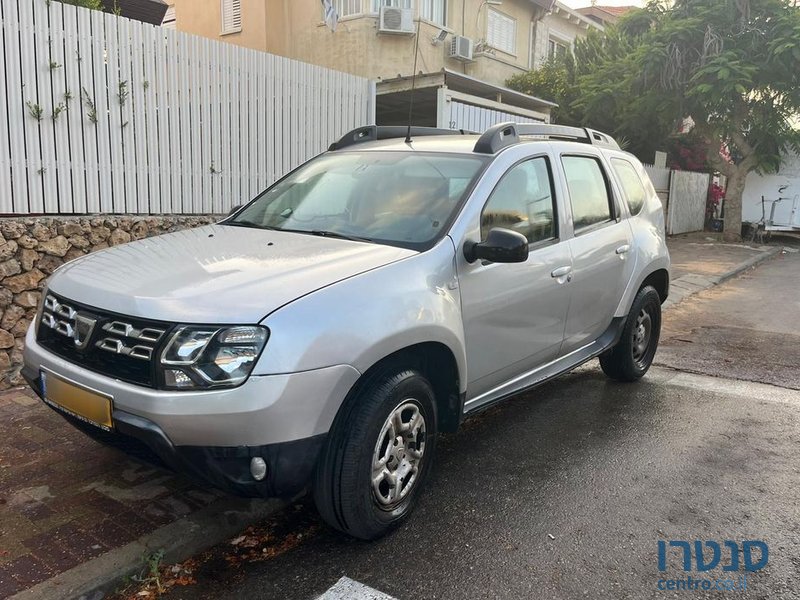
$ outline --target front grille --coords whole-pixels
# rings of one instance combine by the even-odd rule
[[[64,359],[96,372],[128,382],[151,387],[157,387],[155,363],[166,340],[170,324],[143,320],[109,313],[65,299],[49,292],[45,299],[38,331],[37,340],[41,345]]]

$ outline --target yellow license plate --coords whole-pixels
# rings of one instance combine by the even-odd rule
[[[113,428],[112,411],[112,398],[94,391],[89,390],[64,380],[51,373],[42,371],[41,380],[44,398],[46,402],[78,419],[90,423],[108,431]]]

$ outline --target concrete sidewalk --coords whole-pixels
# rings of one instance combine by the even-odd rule
[[[752,268],[783,251],[783,247],[778,245],[760,245],[732,244],[721,242],[711,234],[704,232],[698,232],[669,237],[667,242],[672,262],[669,298],[664,305],[665,310],[694,294],[719,284]]]
[[[143,464],[95,442],[78,432],[26,390],[14,390],[0,394],[0,599],[12,596],[23,599],[71,598],[114,587],[123,577],[142,568],[144,555],[165,549],[164,561],[176,562],[229,538],[248,525],[261,520],[282,505],[278,502],[234,499],[215,490],[198,488],[182,477]],[[781,247],[753,247],[708,241],[706,233],[671,238],[668,243],[673,260],[673,277],[669,305],[746,270],[781,251]]]

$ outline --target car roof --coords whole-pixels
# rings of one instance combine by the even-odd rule
[[[548,124],[526,124],[502,123],[491,127],[480,135],[470,132],[414,126],[408,128],[400,126],[367,126],[353,130],[331,145],[329,151],[347,151],[351,150],[370,151],[384,150],[401,151],[419,151],[469,154],[487,156],[496,155],[505,148],[522,143],[556,141],[583,147],[591,146],[607,149],[620,150],[619,145],[611,136],[591,129]]]
[[[451,153],[475,154],[474,147],[480,136],[476,135],[441,135],[437,136],[417,137],[412,136],[411,143],[406,143],[404,138],[394,138],[360,143],[356,145],[342,149],[342,151],[373,151],[377,150],[392,151],[417,151]]]

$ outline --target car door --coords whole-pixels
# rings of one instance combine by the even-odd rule
[[[544,155],[521,160],[509,168],[494,188],[480,211],[480,239],[484,240],[491,228],[504,228],[519,232],[529,239],[529,257],[524,263],[458,262],[466,345],[468,381],[467,403],[515,377],[555,358],[563,340],[563,331],[569,299],[570,253],[567,244],[560,241],[557,204],[553,190],[550,160]]]
[[[631,245],[632,237],[630,226],[619,202],[615,198],[611,183],[600,155],[580,154],[562,154],[560,162],[572,217],[573,235],[569,241],[573,270],[570,304],[561,354],[566,354],[597,339],[611,324],[616,309],[633,272]]]

